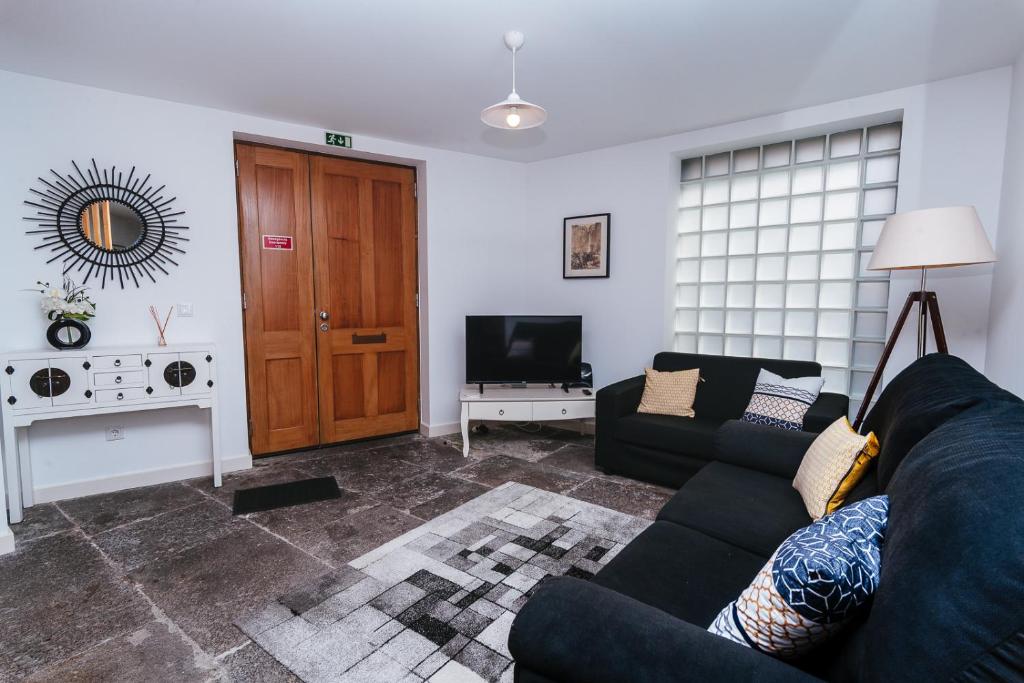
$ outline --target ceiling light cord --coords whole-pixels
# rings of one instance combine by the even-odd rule
[[[517,95],[516,88],[516,57],[518,48],[514,47],[511,49],[512,55],[512,93]]]

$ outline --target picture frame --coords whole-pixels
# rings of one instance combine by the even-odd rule
[[[563,279],[609,278],[610,274],[610,213],[593,214],[567,217],[563,219]]]

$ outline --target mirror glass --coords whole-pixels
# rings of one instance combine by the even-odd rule
[[[135,245],[145,233],[145,223],[140,215],[128,205],[114,200],[97,200],[86,205],[81,211],[79,223],[84,237],[95,246],[110,252],[125,251]]]

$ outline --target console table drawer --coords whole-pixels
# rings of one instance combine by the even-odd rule
[[[530,403],[478,402],[469,405],[469,418],[476,419],[508,420],[515,421],[530,421],[532,417],[532,407]]]
[[[561,420],[591,418],[595,416],[594,401],[545,401],[533,403],[533,421]]]
[[[96,370],[114,370],[122,368],[142,368],[142,358],[141,354],[114,355],[95,356],[91,358],[93,368]]]
[[[134,388],[114,389],[97,390],[95,393],[96,403],[115,403],[127,400],[136,400],[146,398],[145,390],[141,387]]]
[[[145,381],[144,376],[144,371],[140,370],[122,372],[105,372],[95,373],[94,378],[94,386],[99,387],[134,386],[143,385]]]

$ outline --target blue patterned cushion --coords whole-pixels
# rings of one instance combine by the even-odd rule
[[[761,368],[759,373],[752,398],[742,417],[743,421],[791,430],[802,430],[804,416],[809,408],[817,399],[825,380],[819,377],[785,378]]]
[[[869,498],[841,509],[795,532],[783,542],[747,589],[720,612],[708,630],[739,643],[779,657],[790,657],[802,654],[826,640],[854,616],[858,609],[865,605],[877,589],[880,573],[881,553],[888,520],[888,497],[883,495]]]

